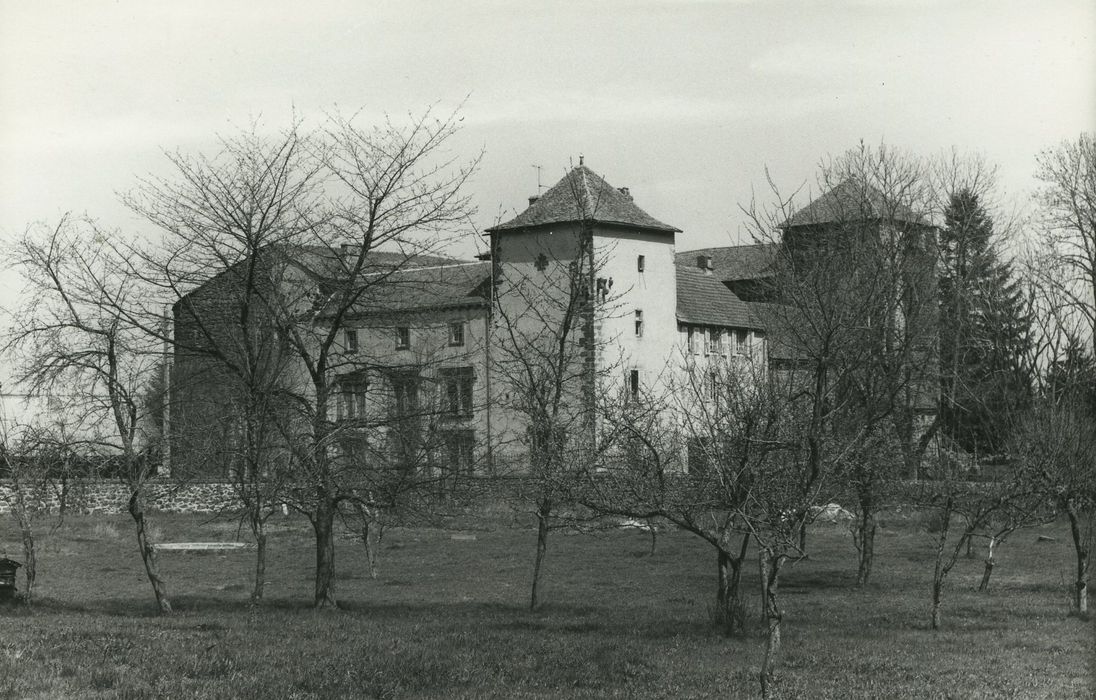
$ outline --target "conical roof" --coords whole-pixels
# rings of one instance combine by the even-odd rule
[[[511,220],[488,229],[488,232],[513,230],[562,223],[585,221],[593,223],[614,224],[665,232],[680,232],[677,228],[660,222],[635,205],[629,195],[612,186],[601,177],[584,165],[579,165],[571,170],[567,175],[533,202],[527,209]]]

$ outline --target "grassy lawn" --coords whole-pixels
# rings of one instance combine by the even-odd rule
[[[360,545],[347,537],[338,549],[339,594],[345,610],[319,613],[310,610],[312,552],[307,524],[296,518],[277,519],[271,541],[267,605],[248,608],[252,552],[162,553],[161,560],[178,615],[159,618],[125,517],[71,517],[52,535],[43,526],[37,606],[0,608],[0,697],[56,698],[75,697],[164,698],[491,697],[754,697],[763,641],[760,630],[736,640],[714,634],[706,618],[714,587],[714,553],[685,532],[663,532],[652,556],[648,536],[631,530],[573,537],[556,532],[550,542],[542,611],[525,611],[534,536],[531,530],[508,528],[475,532],[476,539],[452,539],[453,531],[397,529],[385,535],[378,579],[369,579]],[[854,588],[855,554],[844,526],[818,525],[811,531],[811,558],[788,567],[782,585],[785,625],[777,688],[788,698],[1093,697],[1096,656],[1093,624],[1067,615],[1071,548],[1065,528],[1057,525],[1019,533],[1002,548],[989,594],[974,592],[981,574],[980,559],[962,560],[950,576],[944,603],[944,631],[928,630],[931,540],[906,521],[894,520],[878,536],[875,580],[865,591]],[[162,516],[156,520],[163,541],[234,540],[237,526],[188,516]],[[0,556],[19,554],[15,530],[0,530]],[[756,564],[746,572],[748,604],[756,616]],[[1055,542],[1035,542],[1038,534],[1054,536]]]

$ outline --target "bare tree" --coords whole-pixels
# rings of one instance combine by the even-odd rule
[[[801,396],[809,398],[811,419],[805,425],[811,473],[822,474],[826,466],[841,467],[840,481],[849,487],[858,516],[854,532],[859,553],[858,582],[867,583],[873,559],[876,512],[887,503],[889,484],[897,475],[894,462],[868,447],[888,442],[887,429],[894,432],[908,471],[915,471],[926,439],[919,432],[934,407],[935,292],[933,234],[928,208],[932,193],[921,161],[883,146],[875,149],[862,145],[820,165],[818,180],[819,196],[801,210],[770,181],[774,204],[768,208],[751,204],[747,210],[754,239],[774,249],[769,296],[774,301],[763,308],[775,370],[799,376]]]
[[[1043,254],[1050,264],[1048,268],[1058,272],[1044,279],[1058,301],[1084,320],[1091,348],[1096,355],[1096,135],[1082,132],[1075,141],[1066,141],[1056,148],[1045,151],[1038,158],[1037,177],[1045,184],[1038,197],[1044,215]]]
[[[20,532],[23,551],[23,571],[25,578],[24,602],[28,605],[32,604],[37,571],[37,552],[34,524],[37,519],[50,513],[54,481],[68,465],[61,448],[39,430],[27,425],[12,424],[0,416],[0,472],[8,482],[0,495],[0,501],[5,503]]]
[[[148,293],[137,280],[125,274],[120,263],[102,243],[103,233],[90,222],[65,216],[55,227],[38,227],[29,231],[11,250],[9,260],[22,272],[28,300],[16,315],[6,346],[20,358],[19,380],[33,393],[49,395],[61,387],[79,403],[78,408],[90,416],[93,433],[83,441],[85,445],[114,455],[120,464],[119,472],[130,493],[127,509],[135,523],[139,550],[161,614],[172,611],[149,532],[146,504],[148,483],[157,466],[145,454],[141,392],[160,359],[160,350],[127,316],[119,312],[119,303]]]
[[[1078,348],[1077,354],[1055,364],[1050,370],[1056,375],[1030,415],[1021,425],[1016,437],[1019,455],[1030,465],[1032,483],[1067,517],[1075,554],[1076,572],[1073,583],[1073,604],[1079,614],[1088,614],[1088,583],[1093,545],[1096,541],[1096,365]]]
[[[534,276],[497,280],[492,368],[498,378],[500,396],[506,397],[497,406],[521,418],[513,434],[502,439],[512,452],[519,443],[527,445],[528,472],[515,465],[513,479],[508,480],[519,503],[531,506],[538,527],[530,595],[530,610],[540,604],[540,584],[550,530],[559,524],[557,516],[575,505],[574,491],[584,470],[593,463],[595,450],[594,354],[594,315],[592,281],[595,270],[589,222],[583,222],[573,233],[567,253],[543,252],[544,269]]]
[[[769,390],[763,363],[725,361],[717,351],[715,362],[703,363],[686,353],[663,395],[650,392],[635,398],[612,393],[602,403],[600,439],[605,470],[592,475],[582,492],[583,502],[597,513],[649,520],[663,519],[702,539],[715,549],[716,587],[711,618],[728,636],[743,632],[746,612],[740,596],[741,577],[752,534],[742,514],[758,471],[767,468],[773,450],[784,446],[774,435],[781,413]]]
[[[934,567],[931,594],[931,626],[935,631],[941,627],[943,594],[948,576],[971,540],[988,532],[991,537],[999,538],[1020,527],[1036,523],[1045,513],[1045,499],[1029,477],[1028,470],[1020,464],[990,481],[969,481],[965,468],[950,454],[942,451],[927,479],[907,485],[909,501],[919,506],[932,516],[931,527],[934,531],[935,547]],[[982,580],[987,583],[994,564],[990,550]]]
[[[472,208],[461,190],[477,161],[461,165],[445,151],[460,122],[455,114],[438,120],[430,112],[403,125],[388,121],[372,129],[359,126],[355,118],[331,117],[323,131],[307,135],[299,123],[269,138],[254,130],[224,141],[216,158],[170,155],[174,178],[148,180],[126,198],[128,205],[160,229],[165,243],[140,251],[133,271],[162,291],[158,302],[171,302],[186,321],[185,332],[175,332],[176,362],[182,352],[198,359],[191,365],[202,372],[233,376],[247,407],[267,405],[267,396],[279,408],[244,415],[273,416],[291,468],[293,488],[285,494],[291,505],[310,518],[316,539],[315,607],[336,606],[333,528],[340,503],[362,492],[362,481],[391,471],[347,458],[338,448],[343,431],[335,419],[339,380],[349,369],[366,370],[367,359],[348,359],[343,342],[348,319],[379,298],[391,298],[396,277],[423,256],[439,250],[464,224]],[[220,286],[230,302],[228,310],[216,303]],[[280,368],[271,384],[270,366]],[[207,392],[210,381],[193,384]],[[411,486],[415,480],[403,477],[398,483]],[[175,397],[176,415],[184,402]]]

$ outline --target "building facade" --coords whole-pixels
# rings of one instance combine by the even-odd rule
[[[407,261],[378,273],[385,280],[340,320],[337,360],[331,368],[330,421],[345,428],[342,449],[402,454],[426,468],[457,474],[489,474],[521,469],[530,443],[530,427],[552,396],[575,410],[573,430],[597,431],[596,419],[577,415],[600,401],[635,398],[672,390],[674,373],[706,366],[748,365],[765,369],[795,364],[793,344],[774,338],[772,285],[777,243],[678,251],[682,231],[649,215],[636,204],[628,188],[615,187],[581,163],[513,218],[487,230],[491,252],[478,262],[436,258]],[[173,412],[206,417],[173,422],[175,435],[229,425],[230,402],[211,360],[179,347],[174,356]],[[193,292],[188,302],[175,305],[176,338],[194,334],[185,307],[219,302],[232,314],[231,292],[216,278]],[[785,239],[833,227],[839,218],[822,197],[786,223]],[[176,460],[186,440],[172,440]],[[214,458],[209,470],[228,468]]]

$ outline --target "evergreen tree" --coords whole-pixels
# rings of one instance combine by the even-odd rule
[[[1023,309],[1022,291],[1008,264],[999,260],[993,222],[974,192],[964,190],[951,195],[940,237],[941,266],[940,271],[940,322],[941,428],[963,449],[973,452],[998,452],[1008,439],[1010,419],[1030,401],[1030,381],[1023,365],[1027,344],[1028,319]]]

